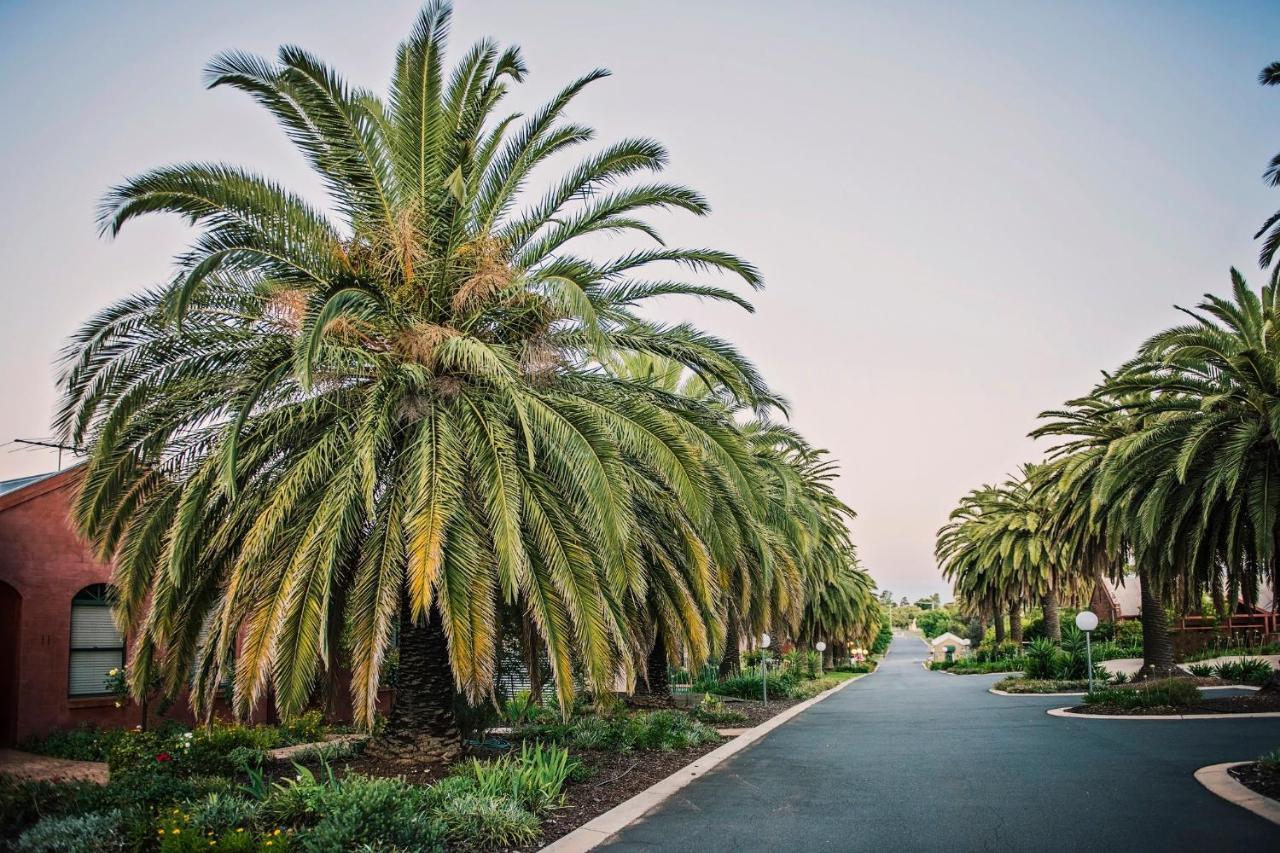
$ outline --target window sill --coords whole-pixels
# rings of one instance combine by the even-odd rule
[[[68,707],[73,710],[98,708],[107,707],[115,707],[117,700],[112,696],[108,694],[99,696],[76,696],[68,698]]]

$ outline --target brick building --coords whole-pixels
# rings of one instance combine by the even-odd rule
[[[0,746],[8,746],[27,737],[78,726],[131,727],[141,722],[141,709],[131,702],[120,708],[103,685],[108,671],[127,662],[129,638],[117,631],[107,602],[112,567],[95,559],[90,548],[75,534],[68,518],[80,469],[72,468],[63,472],[0,482]],[[179,697],[164,716],[192,723],[185,697]],[[349,718],[345,678],[340,678],[335,718]],[[252,715],[255,720],[271,720],[270,706],[266,703]],[[378,703],[384,711],[390,707],[391,691],[382,691]]]
[[[141,721],[137,706],[117,707],[102,685],[107,671],[125,661],[125,640],[115,628],[105,601],[112,567],[96,560],[89,549],[73,532],[68,518],[77,472],[74,468],[59,473],[0,482],[0,744],[10,744],[27,736],[78,725],[131,726]]]

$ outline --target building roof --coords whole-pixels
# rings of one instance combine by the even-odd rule
[[[56,475],[57,472],[50,472],[30,476],[0,481],[0,496],[16,491]]]
[[[1113,600],[1118,611],[1117,615],[1121,617],[1139,617],[1141,610],[1141,599],[1139,582],[1136,574],[1126,574],[1119,585],[1107,578],[1103,580],[1103,585]]]
[[[945,632],[929,642],[935,646],[945,643],[956,645],[970,646],[970,640],[959,637],[953,633],[949,632]]]

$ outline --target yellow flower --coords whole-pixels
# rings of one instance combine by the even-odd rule
[[[269,839],[265,841],[265,846],[272,846],[273,842],[273,841]]]
[[[218,843],[216,841],[212,840],[210,841],[209,842],[209,846],[214,846]]]
[[[158,835],[162,835],[166,834],[165,830],[162,828],[158,830]]]
[[[281,830],[282,829],[278,828],[274,830],[273,835],[278,836],[281,834]]]
[[[113,677],[117,675],[119,671],[118,668],[113,668],[109,671],[108,675]]]
[[[240,827],[236,829],[237,834],[238,833],[240,833],[244,832],[244,828]]]
[[[172,830],[173,834],[177,835],[181,833],[181,829],[175,826]]]

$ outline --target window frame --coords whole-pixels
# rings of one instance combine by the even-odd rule
[[[87,585],[75,593],[71,601],[68,637],[67,695],[70,700],[107,697],[111,693],[104,687],[94,692],[74,692],[73,687],[74,663],[77,653],[96,652],[119,652],[119,669],[125,666],[127,646],[125,635],[117,630],[120,635],[119,646],[74,646],[76,608],[101,607],[110,607],[111,587],[106,583],[96,583]]]

